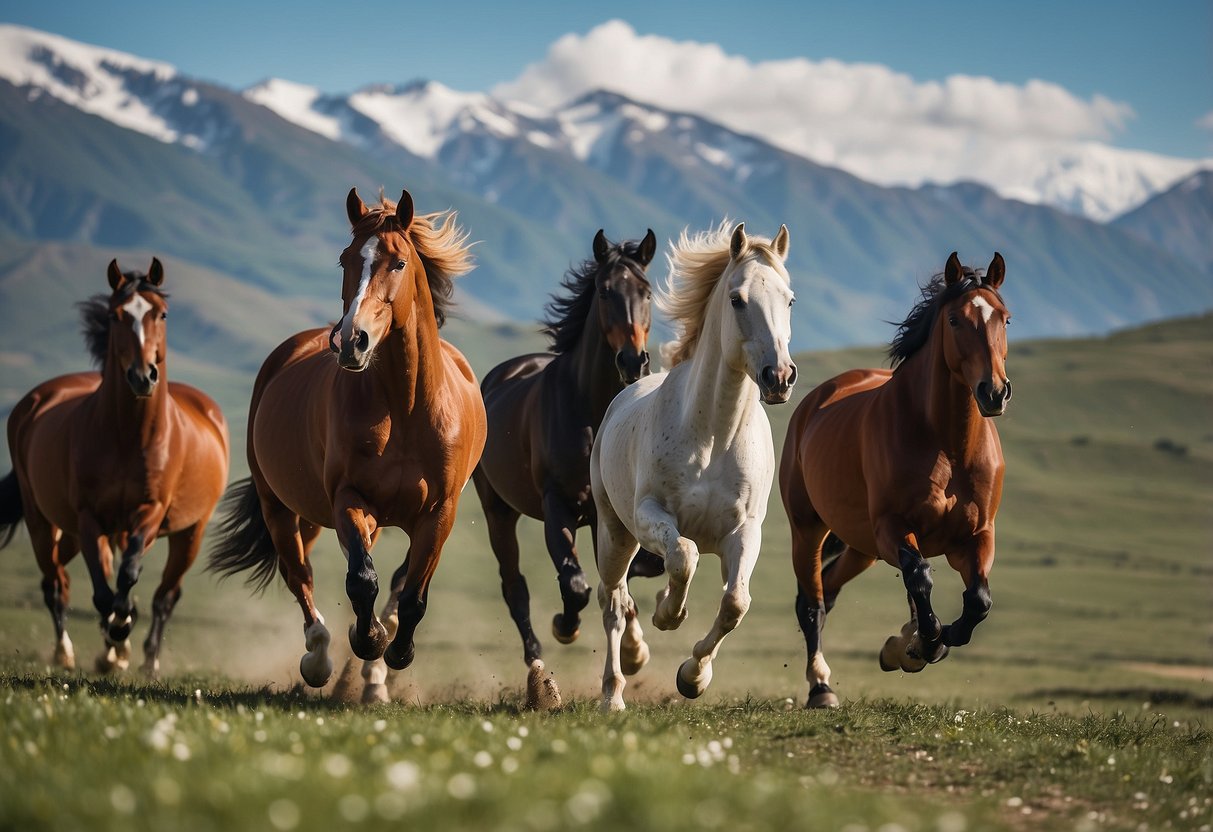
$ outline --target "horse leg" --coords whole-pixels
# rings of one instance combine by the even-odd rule
[[[698,565],[699,551],[694,542],[679,535],[674,517],[650,497],[645,497],[636,509],[637,538],[642,546],[650,551],[664,555],[668,583],[657,595],[657,604],[652,618],[654,626],[661,630],[672,630],[677,628],[686,617],[686,599],[690,582]]]
[[[691,657],[681,664],[676,675],[676,685],[679,692],[688,699],[698,698],[705,691],[712,679],[712,663],[722,641],[740,622],[748,610],[751,602],[749,583],[760,549],[761,529],[758,523],[747,523],[722,541],[720,556],[727,566],[728,578],[716,618],[709,633],[694,646]]]
[[[630,580],[639,574],[650,577],[664,573],[664,561],[659,557],[643,549],[638,549],[633,556],[625,579],[628,584],[625,611],[625,627],[620,646],[620,664],[622,672],[625,676],[636,675],[650,660],[650,650],[644,638],[633,596],[630,591]],[[637,571],[637,558],[646,557],[657,562],[660,566],[660,571],[652,575]],[[598,552],[597,533],[598,525],[596,512],[590,528],[594,552]],[[625,533],[630,546],[635,541]],[[641,568],[646,570],[650,568],[650,564]],[[614,537],[620,537],[617,530]]]
[[[142,504],[135,512],[131,525],[132,530],[127,537],[116,578],[117,592],[113,601],[112,611],[108,619],[108,640],[112,643],[127,642],[137,616],[136,605],[131,593],[141,573],[143,557],[147,549],[156,539],[167,509],[166,505],[158,501]]]
[[[595,536],[597,565],[601,581],[598,594],[607,641],[603,680],[601,709],[603,713],[624,711],[623,689],[626,685],[623,650],[625,636],[629,636],[628,665],[638,670],[648,658],[648,648],[644,643],[637,619],[635,605],[628,591],[626,580],[630,564],[638,548],[636,540],[632,537],[609,505],[598,505],[597,510],[597,532]]]
[[[303,521],[263,486],[254,474],[261,500],[262,513],[278,556],[279,572],[299,605],[303,614],[306,651],[300,661],[300,675],[309,686],[319,688],[327,684],[334,665],[327,652],[331,638],[323,616],[314,604],[314,581],[308,553],[318,531],[314,525]],[[311,540],[305,540],[300,527],[306,528],[311,534]]]
[[[810,688],[806,708],[837,707],[838,700],[829,684],[830,670],[822,651],[822,634],[828,609],[823,591],[822,572],[822,547],[829,530],[808,504],[806,495],[792,507],[785,497],[792,533],[792,563],[798,587],[795,603],[795,611],[805,642],[807,659],[806,676]]]
[[[374,613],[374,603],[378,595],[378,579],[371,556],[378,529],[376,520],[361,496],[349,488],[338,489],[334,500],[336,532],[347,563],[346,591],[357,619],[349,631],[350,644],[355,655],[367,662],[380,658],[388,642],[387,630]]]
[[[919,550],[915,534],[907,529],[901,521],[882,519],[877,522],[875,531],[879,548],[886,560],[899,566],[911,609],[911,619],[902,629],[901,635],[888,638],[880,654],[880,665],[883,670],[892,670],[899,666],[907,672],[918,672],[927,664],[939,661],[947,655],[948,647],[942,641],[942,626],[932,609],[931,594],[933,587],[930,566]],[[896,557],[884,554],[896,552]]]
[[[194,525],[168,535],[168,554],[164,571],[153,597],[153,614],[148,634],[143,644],[144,656],[143,673],[154,677],[160,670],[159,654],[165,626],[181,596],[183,577],[195,560],[201,545],[204,530],[209,516]]]
[[[129,666],[130,650],[129,638],[116,643],[110,639],[108,632],[108,620],[112,614],[114,593],[109,584],[113,570],[113,558],[109,537],[102,532],[99,524],[89,512],[82,512],[78,519],[78,543],[88,568],[93,589],[92,602],[100,618],[100,626],[104,640],[103,651],[95,658],[95,670],[100,673],[108,673],[114,670],[124,670]]]
[[[552,624],[553,635],[562,645],[571,643],[579,637],[580,613],[588,604],[591,594],[591,590],[580,564],[576,549],[577,513],[570,509],[561,495],[551,488],[547,488],[543,495],[544,527],[545,543],[550,557],[557,570],[564,611],[554,616]]]
[[[410,543],[404,566],[404,575],[399,594],[397,631],[382,656],[389,668],[400,670],[409,666],[415,658],[414,638],[416,629],[425,614],[428,603],[428,588],[440,559],[442,548],[452,529],[456,512],[456,498],[452,498],[430,513],[419,518],[410,533]]]
[[[65,567],[78,550],[74,538],[64,535],[61,529],[55,527],[35,509],[27,509],[25,516],[37,562],[43,577],[41,584],[44,602],[50,612],[55,630],[56,644],[53,655],[53,663],[65,669],[75,669],[74,649],[65,627],[65,613],[70,597],[70,577]],[[32,506],[32,500],[25,503]]]
[[[943,644],[950,646],[961,646],[969,643],[974,628],[987,617],[992,604],[988,581],[988,576],[994,560],[994,535],[992,530],[982,532],[975,536],[967,551],[954,555],[948,555],[949,562],[961,575],[966,587],[962,596],[963,602],[962,613],[952,624],[943,626]]]

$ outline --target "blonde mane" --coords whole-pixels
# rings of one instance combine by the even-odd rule
[[[432,297],[435,318],[441,327],[452,304],[453,279],[471,270],[475,265],[468,241],[468,232],[458,225],[456,212],[452,209],[426,214],[415,214],[406,233],[424,266]],[[381,191],[379,206],[369,207],[366,214],[352,230],[354,238],[392,231],[401,231],[396,217],[397,203],[383,196]]]
[[[675,325],[677,334],[675,339],[662,345],[661,350],[663,366],[671,368],[691,357],[699,338],[712,294],[730,261],[730,243],[735,223],[726,217],[714,228],[690,236],[685,228],[667,256],[669,272],[666,282],[654,299],[656,305]],[[771,248],[769,238],[748,235],[745,253],[761,252],[773,266],[782,262]]]

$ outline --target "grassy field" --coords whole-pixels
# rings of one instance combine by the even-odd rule
[[[596,611],[585,617],[581,640],[563,648],[546,631],[559,597],[537,522],[520,526],[537,628],[569,706],[558,715],[521,714],[522,652],[500,594],[478,504],[469,491],[434,584],[414,666],[391,681],[398,703],[369,709],[294,690],[303,642],[297,607],[280,586],[257,598],[196,568],[165,639],[163,683],[47,673],[53,634],[24,534],[0,556],[0,701],[7,733],[0,742],[0,828],[164,828],[244,828],[317,829],[375,820],[438,821],[443,828],[557,829],[583,827],[914,829],[1203,827],[1212,823],[1213,749],[1207,727],[1213,691],[1213,318],[1207,315],[1092,340],[1013,343],[1009,365],[1016,396],[999,425],[1009,465],[991,588],[995,607],[970,644],[918,675],[880,673],[876,651],[907,615],[897,572],[879,564],[844,591],[828,623],[825,648],[844,707],[833,713],[804,713],[803,643],[796,627],[786,520],[773,494],[748,617],[722,647],[712,687],[701,700],[686,703],[674,692],[674,670],[710,623],[719,594],[710,562],[694,584],[688,620],[673,634],[646,628],[654,658],[625,691],[632,710],[616,720],[596,716],[602,639]],[[317,601],[342,649],[347,615],[340,552],[329,535],[316,552]],[[83,666],[99,646],[83,563],[72,564],[77,596],[69,624]],[[840,368],[878,363],[878,350],[800,356],[800,395]],[[936,576],[937,609],[946,620],[960,611],[960,580],[940,561]],[[405,536],[389,529],[375,551],[382,572],[403,557]],[[146,607],[164,555],[162,543],[151,554],[137,594]],[[633,584],[645,624],[658,584]],[[791,406],[768,410],[780,446]],[[235,473],[244,468],[240,422],[235,418]],[[482,373],[494,350],[472,349]]]

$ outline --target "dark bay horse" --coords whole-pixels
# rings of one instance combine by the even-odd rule
[[[264,363],[255,382],[250,408],[247,447],[251,476],[230,489],[220,540],[212,552],[211,567],[225,575],[253,568],[252,583],[265,587],[279,570],[302,609],[307,650],[300,663],[301,676],[312,687],[324,686],[332,672],[328,631],[314,601],[309,553],[323,527],[334,528],[348,564],[346,590],[356,617],[349,634],[354,654],[368,663],[363,675],[382,699],[387,665],[402,670],[414,659],[414,633],[426,610],[430,582],[455,519],[459,496],[480,456],[486,433],[484,408],[471,368],[459,351],[438,336],[451,302],[454,277],[472,268],[465,236],[451,212],[415,215],[410,194],[369,209],[352,188],[345,202],[353,240],[341,254],[343,317],[333,328],[300,332],[275,349]],[[407,556],[393,576],[383,624],[373,610],[379,583],[370,553],[381,529],[387,525],[404,529],[410,538]]]
[[[129,636],[138,612],[131,591],[141,572],[143,554],[157,537],[168,535],[168,556],[162,579],[154,594],[152,623],[144,644],[145,672],[156,673],[163,630],[180,596],[182,579],[197,555],[206,525],[222,493],[227,478],[229,441],[225,419],[216,404],[196,388],[167,380],[167,299],[161,290],[165,271],[157,258],[147,274],[121,271],[115,259],[107,267],[111,295],[97,295],[80,305],[88,349],[102,371],[64,375],[41,383],[16,404],[8,420],[8,441],[14,469],[0,484],[0,540],[7,543],[23,517],[43,576],[42,590],[56,630],[55,662],[66,669],[76,665],[73,647],[63,620],[69,600],[68,561],[82,551],[93,583],[93,604],[100,615],[106,647],[97,660],[98,671],[127,668],[130,656]],[[109,585],[113,572],[112,545],[121,549],[116,595]]]
[[[951,646],[965,645],[992,605],[988,581],[995,554],[995,516],[1000,503],[1005,465],[993,417],[1003,413],[1011,397],[1011,384],[1005,373],[1006,327],[1011,317],[998,291],[1005,277],[1005,261],[997,252],[985,273],[962,266],[954,251],[943,270],[923,290],[923,298],[902,323],[889,351],[894,370],[854,369],[820,384],[797,408],[789,426],[780,469],[782,499],[791,524],[794,568],[799,586],[796,609],[808,652],[809,707],[836,706],[821,645],[821,630],[843,584],[881,559],[900,570],[908,594],[911,618],[898,636],[890,637],[879,655],[882,669],[916,672],[944,657]],[[943,555],[964,580],[963,611],[954,623],[942,626],[931,608],[932,576],[926,558]],[[830,531],[847,546],[823,568],[822,545]]]
[[[523,355],[501,363],[486,375],[481,387],[488,416],[489,434],[484,454],[473,479],[485,513],[491,545],[499,564],[503,595],[523,642],[525,663],[532,668],[529,697],[534,701],[542,651],[531,624],[529,590],[520,569],[516,526],[521,514],[543,521],[547,549],[557,571],[564,610],[553,618],[553,634],[560,643],[571,643],[579,635],[580,613],[589,601],[591,591],[579,561],[575,543],[577,528],[595,523],[589,473],[590,450],[607,406],[619,391],[648,372],[649,357],[645,348],[651,321],[651,288],[645,273],[656,251],[656,238],[651,228],[641,241],[611,244],[600,229],[593,240],[593,258],[570,270],[562,283],[563,295],[552,298],[545,323],[551,345],[549,353]]]

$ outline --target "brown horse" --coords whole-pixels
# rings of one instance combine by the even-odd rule
[[[0,540],[7,543],[23,517],[41,570],[44,600],[53,617],[57,640],[54,659],[61,667],[74,668],[74,651],[63,620],[69,597],[68,562],[82,550],[92,579],[94,605],[101,617],[106,648],[96,661],[100,672],[129,666],[129,637],[137,613],[131,591],[139,576],[145,550],[157,537],[167,535],[169,550],[163,577],[154,595],[152,624],[144,644],[145,672],[156,673],[163,630],[181,594],[181,581],[197,555],[205,527],[226,484],[229,445],[226,422],[216,403],[195,388],[166,379],[168,300],[161,290],[164,274],[160,260],[153,259],[149,273],[121,272],[115,259],[107,267],[111,295],[98,295],[80,305],[88,349],[102,370],[56,377],[37,386],[16,405],[8,420],[8,441],[14,469],[0,484]],[[116,595],[108,584],[113,572],[111,545],[122,548]]]
[[[1011,397],[1011,385],[1005,373],[1007,310],[998,291],[1005,277],[1005,261],[997,252],[985,273],[962,266],[953,252],[944,270],[923,289],[923,298],[902,323],[889,351],[894,370],[852,370],[830,379],[811,392],[792,415],[779,471],[782,499],[791,524],[794,568],[799,585],[796,609],[808,652],[809,708],[837,705],[821,648],[821,630],[842,586],[880,558],[901,571],[912,616],[899,635],[888,639],[880,655],[881,669],[915,672],[947,655],[948,647],[968,644],[975,626],[987,616],[991,605],[988,578],[994,559],[994,522],[1002,491],[1004,463],[997,430],[990,418],[1002,414]],[[964,580],[963,612],[951,625],[941,626],[931,607],[932,578],[926,558],[943,554]],[[830,531],[847,546],[823,568],[822,545]]]
[[[344,317],[331,329],[307,330],[288,339],[270,354],[256,379],[250,407],[247,446],[251,478],[231,487],[220,539],[212,555],[212,568],[226,574],[254,568],[250,582],[266,587],[277,567],[302,609],[307,650],[300,663],[300,673],[310,686],[324,686],[333,668],[327,653],[329,634],[314,603],[309,553],[323,527],[334,528],[348,563],[346,590],[356,617],[349,634],[354,654],[369,663],[366,679],[382,696],[386,672],[378,660],[400,670],[414,660],[414,632],[426,610],[429,585],[455,518],[458,498],[479,458],[486,434],[484,407],[472,372],[463,355],[439,337],[453,288],[452,278],[472,268],[464,234],[450,212],[414,216],[413,200],[406,190],[398,204],[385,200],[369,210],[352,188],[345,202],[353,240],[342,253]],[[373,611],[379,583],[370,554],[381,528],[386,526],[402,527],[411,537],[407,557],[393,577],[384,616],[395,629],[394,639]]]
[[[500,364],[487,374],[481,386],[489,421],[489,435],[484,454],[473,477],[484,511],[492,548],[498,560],[503,595],[523,642],[525,663],[532,668],[529,697],[535,702],[542,649],[531,625],[529,590],[520,569],[516,527],[521,514],[543,521],[547,549],[558,573],[564,611],[553,618],[553,634],[560,643],[571,643],[579,635],[580,611],[587,605],[591,592],[578,558],[575,542],[578,527],[596,524],[589,475],[589,452],[607,406],[622,388],[648,372],[649,357],[645,348],[651,321],[651,289],[645,272],[656,251],[656,238],[651,228],[640,242],[610,243],[600,228],[593,241],[593,257],[568,273],[561,285],[566,294],[552,299],[545,324],[552,352],[519,356]]]

